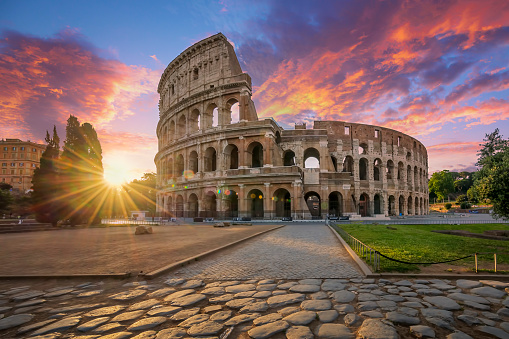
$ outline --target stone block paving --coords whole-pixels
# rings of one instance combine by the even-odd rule
[[[152,281],[115,282],[92,282],[69,285],[62,284],[48,289],[40,289],[37,284],[0,289],[0,337],[45,339],[60,338],[137,338],[285,338],[292,339],[315,338],[378,338],[382,339],[411,338],[509,338],[509,300],[507,296],[509,284],[496,281],[450,280],[437,279],[423,280],[418,279],[396,280],[354,278],[350,279],[254,279],[245,281],[185,279],[169,276]]]
[[[358,277],[362,274],[351,258],[329,228],[323,224],[307,223],[300,224],[294,223],[236,246],[177,270],[174,274],[179,277],[188,278],[215,279],[251,279],[274,278],[294,279],[317,278],[347,278]]]

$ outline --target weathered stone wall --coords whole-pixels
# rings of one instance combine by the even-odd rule
[[[427,153],[425,147],[417,140],[400,132],[382,127],[338,121],[315,121],[313,128],[307,129],[305,125],[296,125],[295,130],[284,130],[272,119],[259,120],[251,97],[251,82],[249,76],[242,72],[232,46],[221,33],[189,47],[167,67],[161,79],[158,90],[160,97],[160,120],[157,127],[159,151],[155,158],[158,174],[157,212],[164,216],[191,217],[199,216],[220,218],[247,217],[268,219],[289,216],[297,219],[308,218],[323,218],[328,214],[357,216],[426,214],[428,210],[427,165]],[[239,103],[239,120],[232,121],[231,106],[235,103]],[[316,158],[317,168],[305,168],[308,158]]]

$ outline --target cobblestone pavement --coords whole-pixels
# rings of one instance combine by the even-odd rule
[[[378,338],[382,339],[413,338],[509,338],[509,301],[506,297],[509,283],[489,281],[429,279],[392,280],[355,278],[351,279],[317,279],[287,280],[271,279],[239,281],[186,280],[170,275],[153,281],[103,281],[74,284],[56,283],[50,288],[42,282],[33,282],[29,285],[6,287],[4,281],[0,290],[0,338],[30,338],[34,339],[75,338],[89,339],[102,338],[157,338],[286,338],[290,339],[319,338]]]
[[[329,228],[322,223],[293,223],[284,227],[235,246],[229,249],[182,268],[174,272],[176,276],[186,278],[217,279],[256,279],[269,278],[292,279],[317,278],[345,278],[358,277],[362,274],[347,252]]]

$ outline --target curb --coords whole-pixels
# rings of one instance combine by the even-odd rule
[[[377,274],[373,274],[373,273],[369,268],[357,255],[351,248],[334,229],[327,223],[326,224],[333,233],[341,243],[347,251],[351,257],[360,269],[365,276],[369,278],[377,277],[379,275]]]
[[[81,278],[108,278],[125,279],[131,277],[131,272],[126,273],[98,274],[66,274],[44,275],[0,275],[0,280],[23,279],[60,279],[64,278],[68,279]]]
[[[282,225],[263,231],[262,231],[247,237],[238,240],[220,247],[213,249],[185,259],[169,265],[163,267],[142,275],[139,275],[148,279],[152,279],[169,271],[176,268],[179,268],[190,262],[195,261],[206,256],[217,252],[245,241],[266,233],[286,226],[287,225]]]
[[[463,279],[472,280],[488,280],[505,281],[509,281],[509,275],[502,275],[498,274],[488,275],[484,274],[480,275],[474,274],[428,274],[424,273],[416,274],[394,273],[382,273],[378,274],[373,274],[372,278],[433,278],[455,280]]]

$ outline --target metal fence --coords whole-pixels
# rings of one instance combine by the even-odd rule
[[[160,225],[162,221],[154,221],[140,220],[120,219],[101,219],[101,224],[106,225]]]
[[[449,225],[472,224],[488,224],[509,223],[509,220],[476,220],[454,219],[450,219],[444,218],[444,220],[437,220],[421,219],[423,220],[415,219],[408,219],[374,220],[357,220],[339,221],[335,221],[335,223],[340,224],[369,224],[392,225]]]

